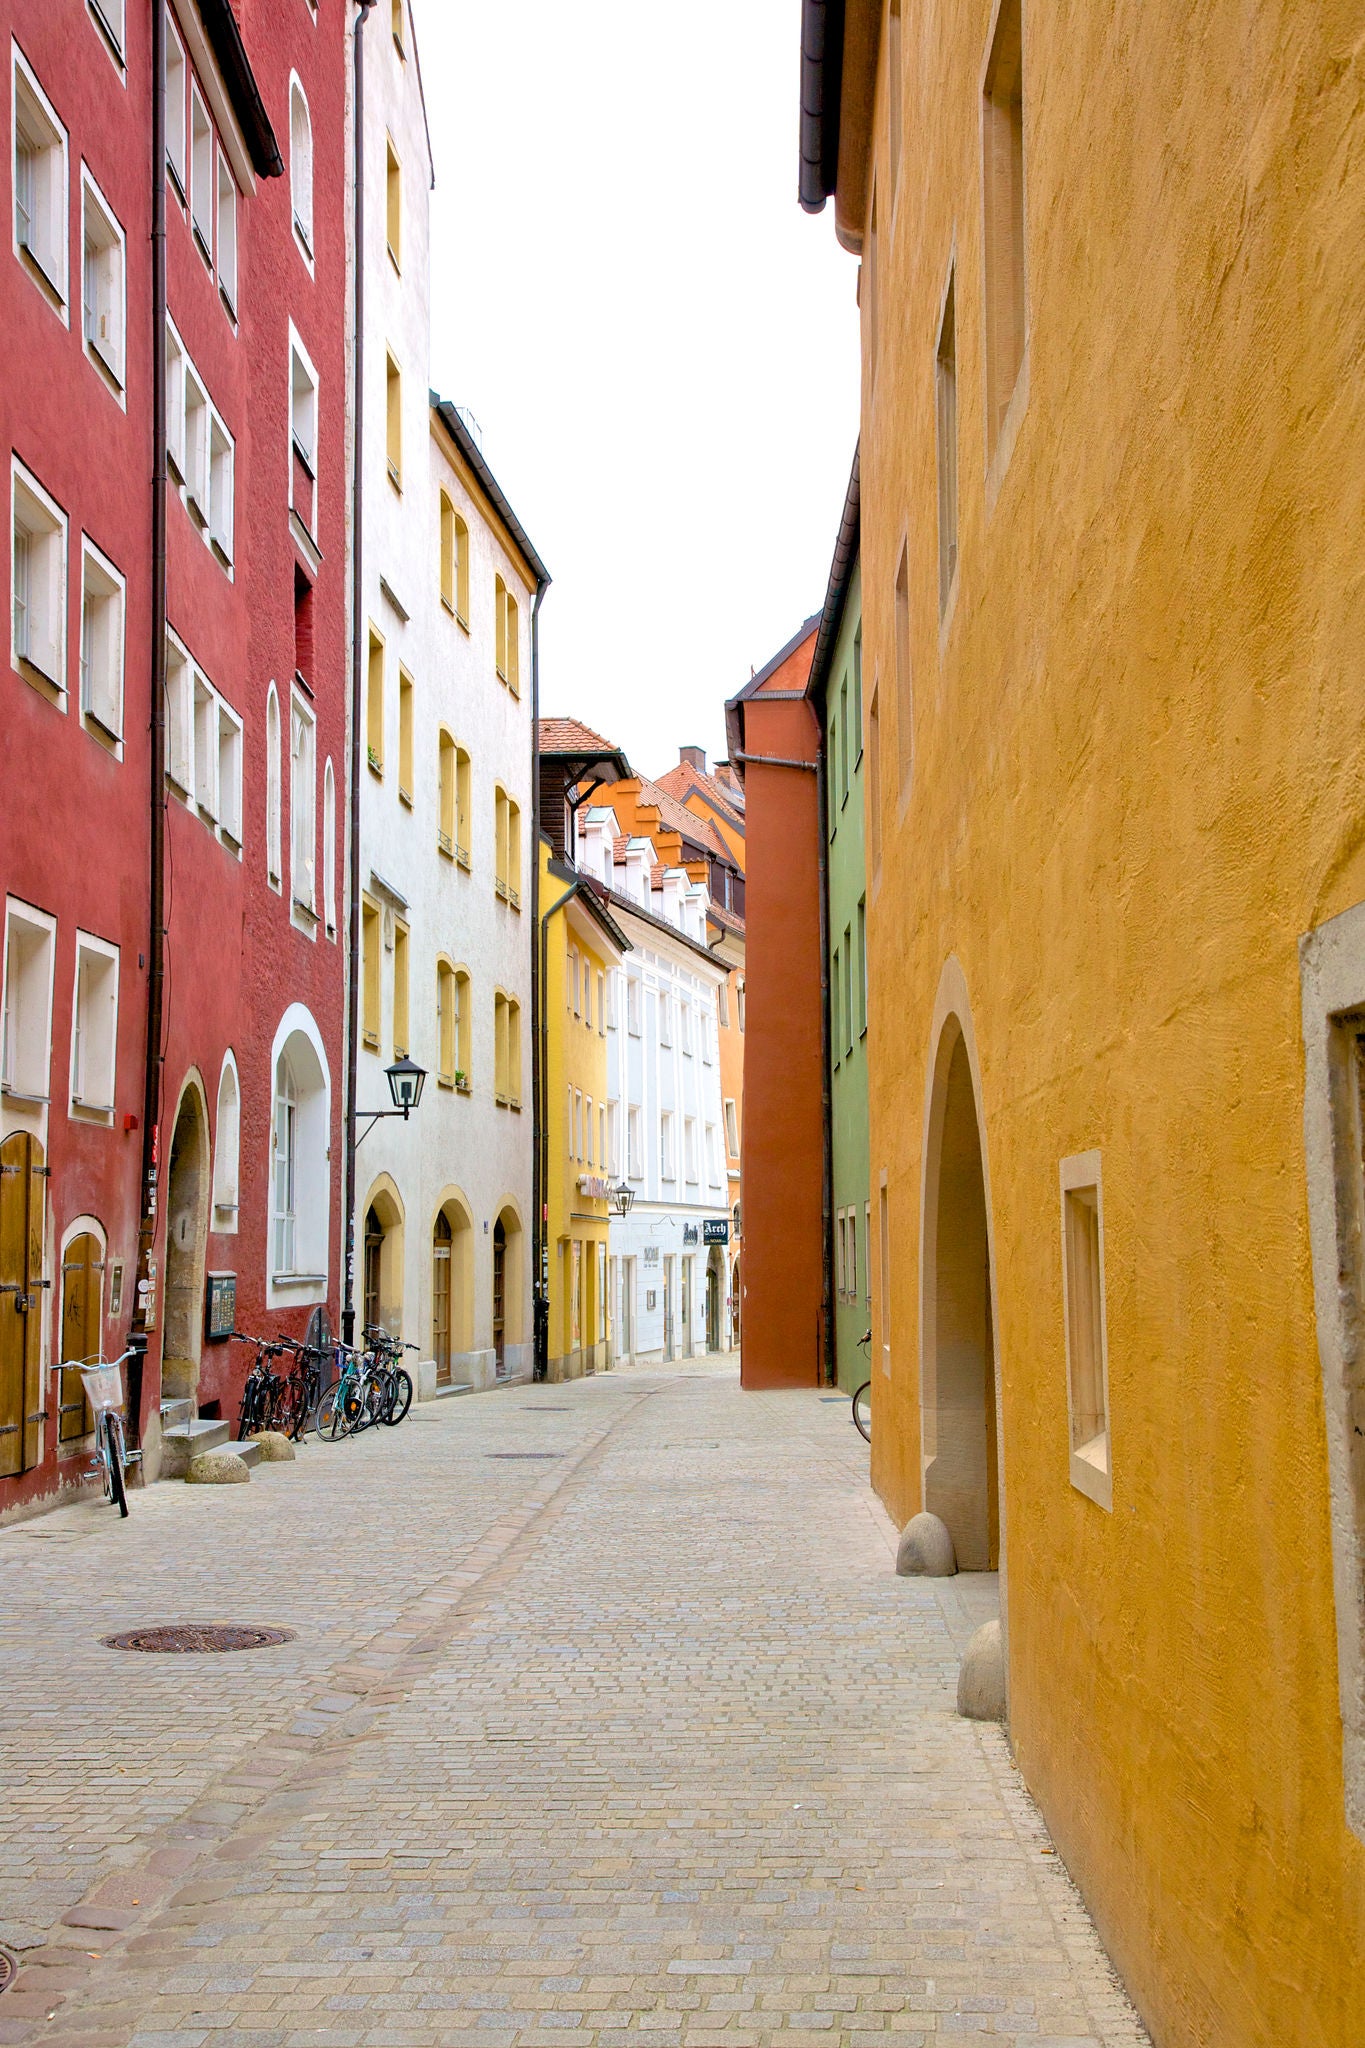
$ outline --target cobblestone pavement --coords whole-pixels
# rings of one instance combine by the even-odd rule
[[[1015,2042],[1030,2048],[1132,2048],[1146,2042],[996,1730],[959,1721],[953,1709],[959,1643],[988,1587],[901,1580],[846,1405],[813,1394],[744,1395],[727,1360],[517,1389],[420,1407],[402,1429],[304,1452],[236,1489],[160,1486],[134,1497],[130,1521],[85,1504],[0,1533],[0,1940],[21,1951],[22,1972],[0,2002],[0,2045],[42,2040],[46,2048],[196,2048],[228,2037],[250,2048],[632,2048],[735,2048],[874,2039],[903,2048]],[[104,1650],[97,1638],[133,1624],[186,1620],[272,1623],[298,1631],[287,1646],[228,1656],[141,1656]]]

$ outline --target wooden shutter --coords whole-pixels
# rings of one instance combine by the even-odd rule
[[[41,1144],[28,1133],[18,1132],[0,1144],[0,1478],[14,1476],[38,1463],[41,1425],[41,1373],[43,1298],[43,1255],[46,1171]]]
[[[101,1356],[103,1278],[104,1262],[99,1239],[92,1233],[82,1233],[69,1242],[62,1264],[61,1358],[67,1361],[96,1362]],[[57,1394],[59,1405],[59,1440],[64,1443],[79,1439],[93,1431],[94,1423],[79,1375],[71,1370],[63,1374]]]

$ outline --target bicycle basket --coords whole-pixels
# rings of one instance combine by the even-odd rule
[[[86,1397],[93,1411],[100,1413],[120,1409],[123,1403],[122,1372],[118,1363],[81,1366],[81,1376]]]

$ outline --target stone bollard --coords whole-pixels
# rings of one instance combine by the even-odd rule
[[[295,1461],[296,1447],[287,1435],[277,1431],[267,1430],[261,1432],[251,1439],[259,1448],[261,1462],[266,1463]]]
[[[957,1692],[957,1709],[960,1716],[981,1721],[1003,1722],[1007,1719],[1005,1671],[1001,1625],[998,1618],[987,1622],[975,1631],[969,1642],[961,1664]]]
[[[949,1577],[957,1573],[957,1564],[952,1537],[945,1523],[933,1513],[921,1512],[913,1517],[902,1533],[897,1553],[896,1572],[903,1576]]]
[[[236,1453],[226,1449],[216,1449],[196,1455],[190,1461],[185,1475],[186,1483],[216,1485],[246,1483],[250,1477],[249,1469]]]

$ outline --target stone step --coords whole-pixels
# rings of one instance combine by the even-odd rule
[[[438,1400],[472,1394],[476,1390],[471,1384],[459,1383],[441,1387],[436,1387],[427,1398],[431,1400]]]
[[[234,1439],[229,1442],[226,1447],[240,1457],[248,1467],[253,1467],[261,1463],[262,1455],[260,1444],[253,1439],[243,1440]]]
[[[232,1428],[226,1421],[195,1418],[176,1425],[163,1433],[163,1453],[162,1476],[166,1478],[183,1478],[192,1458],[205,1452],[228,1445]]]
[[[166,1399],[160,1403],[160,1414],[163,1430],[175,1428],[190,1422],[193,1418],[193,1402],[189,1399]]]

